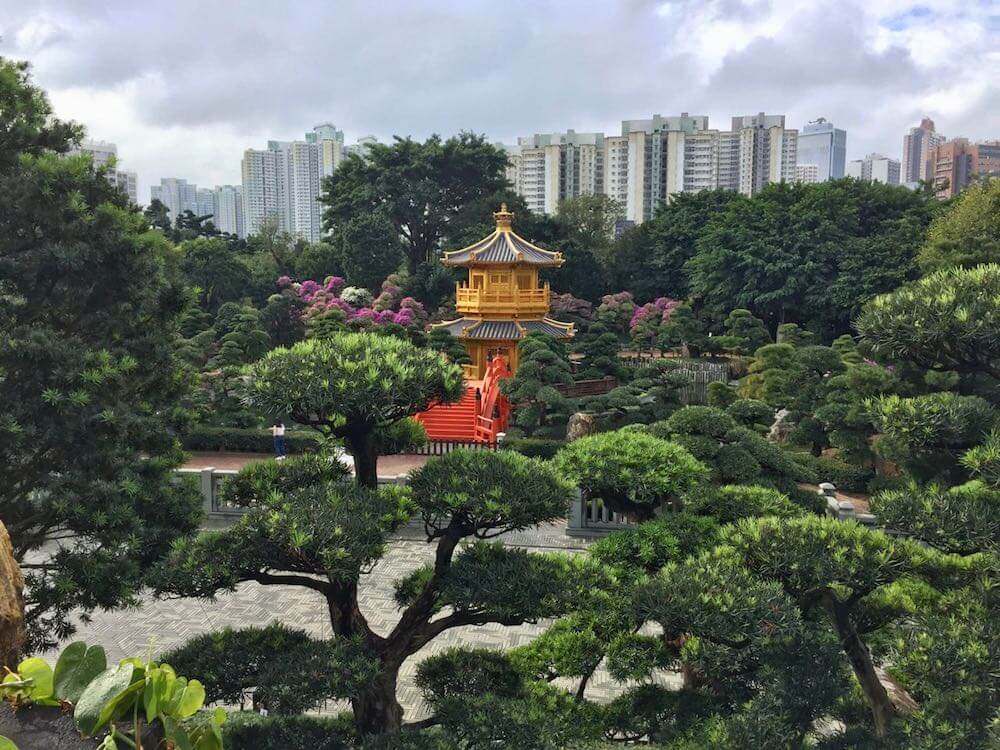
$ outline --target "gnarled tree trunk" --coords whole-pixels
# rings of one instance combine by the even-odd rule
[[[895,708],[879,678],[867,647],[862,640],[850,618],[847,608],[838,602],[831,594],[824,599],[824,606],[832,620],[848,659],[870,706],[876,731],[879,736],[885,736],[896,713]]]
[[[24,582],[19,566],[15,558],[10,537],[4,524],[0,521],[0,667],[7,666],[14,669],[20,658],[25,639],[24,609],[23,590]]]
[[[402,726],[403,710],[396,697],[398,667],[387,665],[364,693],[352,699],[355,726],[361,735],[374,735],[390,732],[398,732]]]

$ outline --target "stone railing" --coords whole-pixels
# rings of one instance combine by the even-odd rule
[[[856,507],[854,502],[848,499],[838,498],[836,488],[832,483],[827,482],[819,484],[817,492],[826,502],[826,514],[830,517],[840,520],[854,520],[868,526],[875,526],[877,522],[875,516],[866,509]]]

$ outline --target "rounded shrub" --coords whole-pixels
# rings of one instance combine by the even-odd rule
[[[692,498],[687,507],[691,512],[712,518],[722,524],[734,523],[745,518],[767,516],[790,517],[800,516],[804,514],[803,510],[782,493],[774,489],[760,486],[727,485],[721,487],[707,489]]]

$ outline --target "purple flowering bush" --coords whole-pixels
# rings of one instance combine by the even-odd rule
[[[294,282],[287,276],[282,276],[276,282],[281,294],[295,297],[304,305],[299,313],[306,324],[314,324],[321,318],[332,316],[345,322],[348,328],[355,330],[367,330],[391,325],[406,328],[423,328],[428,319],[428,314],[420,302],[411,297],[402,297],[392,276],[382,285],[382,292],[375,301],[366,290],[346,286],[345,279],[335,276],[326,277],[322,283],[312,280]]]

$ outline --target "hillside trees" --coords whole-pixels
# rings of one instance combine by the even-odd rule
[[[85,156],[60,158],[82,133],[77,126],[54,119],[44,94],[31,83],[26,66],[0,58],[0,103],[0,142],[0,518],[10,533],[16,558],[24,565],[29,649],[46,648],[74,632],[72,614],[133,604],[145,571],[178,535],[192,531],[200,520],[200,500],[189,486],[173,482],[173,469],[183,460],[177,436],[188,417],[177,405],[189,385],[173,351],[177,327],[186,303],[177,253],[164,239]]]
[[[973,267],[980,264],[1000,262],[1000,180],[993,179],[971,185],[965,189],[949,207],[934,220],[929,229],[926,241],[920,251],[918,261],[923,271],[930,272],[950,267]]]

